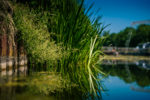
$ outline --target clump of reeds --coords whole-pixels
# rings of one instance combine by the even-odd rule
[[[98,65],[99,57],[102,53],[101,50],[104,38],[100,37],[102,32],[105,27],[99,21],[101,17],[92,18],[93,17],[91,11],[92,5],[86,9],[84,5],[84,0],[45,0],[47,1],[39,0],[39,3],[35,0],[30,0],[34,2],[27,2],[31,11],[35,11],[34,13],[29,11],[25,12],[21,12],[17,11],[19,8],[14,12],[17,12],[15,18],[17,28],[20,30],[21,35],[21,39],[23,39],[26,48],[28,52],[27,53],[32,56],[32,61],[40,63],[41,61],[46,62],[50,62],[53,58],[56,62],[48,66],[55,71],[60,72],[61,75],[71,81],[78,85],[80,91],[88,94],[88,92],[98,95],[100,95],[100,82],[98,79],[99,72],[103,77],[104,73],[99,70],[97,66]],[[35,60],[35,58],[39,58],[39,60]],[[94,19],[91,21],[89,20],[93,18]],[[38,20],[32,20],[36,18]]]

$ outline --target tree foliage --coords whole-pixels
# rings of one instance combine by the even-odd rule
[[[129,46],[132,47],[136,47],[138,44],[148,42],[150,41],[150,25],[139,25],[136,29],[131,27],[128,27],[121,31],[117,33],[113,33],[109,34],[111,33],[107,34],[107,38],[108,37],[106,40],[104,44],[106,46],[113,45],[111,46],[125,47],[126,45],[126,43],[129,38],[129,33],[132,32],[131,37],[130,43]]]

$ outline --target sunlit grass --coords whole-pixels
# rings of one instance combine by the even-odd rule
[[[106,56],[100,58],[104,59],[111,60],[118,60],[131,61],[145,60],[150,60],[150,57],[146,56],[140,56],[126,55],[121,55],[117,56],[109,55],[105,55]]]

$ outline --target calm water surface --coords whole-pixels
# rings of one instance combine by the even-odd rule
[[[108,75],[105,79],[104,78],[102,83],[103,83],[105,91],[103,92],[102,93],[102,99],[105,100],[150,100],[150,62],[148,61],[127,62],[123,61],[105,61],[101,67],[100,66],[101,71],[102,71],[108,74]],[[18,72],[13,74],[13,72],[7,72],[5,75],[5,72],[1,72],[0,75],[0,100],[55,100],[59,99],[55,96],[46,96],[34,95],[27,91],[33,90],[21,85],[14,85],[15,83],[12,85],[3,86],[2,84],[4,84],[9,81],[13,81],[16,79],[14,78],[24,77],[26,78],[27,77],[26,72],[27,74],[27,71],[25,67],[22,67],[20,71],[19,69]],[[67,97],[62,99],[67,100],[78,100],[82,98],[80,97],[73,97],[65,96]],[[23,83],[23,79],[22,81],[17,80],[17,82],[19,82]]]
[[[102,93],[102,96],[103,100],[150,100],[150,62],[148,61],[129,62],[124,62],[118,61],[119,62],[115,62],[116,63],[112,65],[110,64],[114,62],[108,63],[107,61],[106,65],[103,65],[101,69],[103,70],[103,72],[109,73],[108,77],[104,79],[104,81],[103,83],[106,88],[106,91]]]

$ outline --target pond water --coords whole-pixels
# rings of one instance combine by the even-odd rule
[[[118,63],[117,63],[113,65],[108,64],[101,67],[101,70],[104,72],[109,73],[108,77],[105,78],[103,83],[106,88],[106,91],[102,93],[102,96],[103,100],[150,100],[150,71],[149,67],[150,65],[148,61],[130,62],[119,63],[119,60]]]
[[[120,61],[104,61],[100,68],[101,70],[102,71],[108,74],[103,80],[104,91],[102,93],[102,99],[105,100],[150,100],[150,62],[148,61],[138,61],[134,62]],[[56,95],[50,96],[46,96],[42,95],[32,94],[36,89],[32,89],[23,84],[26,81],[25,78],[29,78],[29,77],[26,73],[28,72],[27,71],[25,67],[19,67],[23,69],[22,70],[18,70],[16,74],[9,74],[9,72],[8,72],[5,74],[0,73],[0,100],[58,100],[56,99],[65,100],[79,100],[82,98],[78,94],[73,97],[68,95],[64,96],[64,98],[57,98],[57,96]],[[3,84],[7,84],[6,83],[8,84],[4,86]],[[21,83],[22,84],[17,84],[17,83]],[[76,92],[73,93],[76,94]]]

